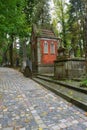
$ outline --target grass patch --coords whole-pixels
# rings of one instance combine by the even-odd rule
[[[87,89],[87,79],[86,79],[82,81],[80,85],[80,87],[86,87]]]

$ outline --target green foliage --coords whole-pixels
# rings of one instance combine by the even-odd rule
[[[83,81],[82,81],[80,85],[80,87],[87,87],[87,79]]]
[[[35,1],[37,0],[26,0],[26,3],[24,11],[26,15],[26,19],[30,26],[31,26],[33,21],[32,17],[34,8],[36,2]]]
[[[79,0],[75,1],[76,0],[70,0],[68,4],[66,0],[53,0],[54,4],[54,11],[55,11],[54,13],[55,17],[53,19],[53,26],[55,27],[55,31],[57,35],[61,38],[63,43],[65,47],[69,50],[72,48],[74,50],[74,54],[75,56],[79,56],[81,57],[82,55],[83,57],[85,44],[84,39],[84,13],[85,15],[84,10],[85,12],[84,7],[83,1]],[[58,35],[57,33],[58,31]]]
[[[52,0],[54,1],[55,9],[54,7],[55,12],[54,15],[56,15],[56,18],[53,19],[53,25],[56,26],[57,29],[56,32],[58,31],[58,34],[61,39],[62,39],[63,44],[67,49],[68,41],[68,34],[67,29],[68,31],[68,25],[67,20],[68,22],[68,16],[69,18],[67,11],[67,7],[68,5],[65,0],[61,1],[63,0]]]
[[[0,56],[0,66],[2,63],[2,56]]]
[[[3,56],[6,52],[7,54],[7,51],[9,48],[12,43],[13,45],[13,42],[15,38],[20,36],[20,37],[24,38],[22,37],[29,37],[29,35],[28,35],[30,30],[29,29],[28,24],[26,20],[26,13],[25,15],[24,10],[26,5],[26,1],[24,0],[17,0],[11,1],[13,0],[7,0],[5,1],[1,0],[0,3],[0,48],[1,46],[0,51],[2,47],[3,52],[2,50],[3,55],[2,53]],[[7,39],[7,35],[8,33],[9,37]]]
[[[37,24],[38,25],[43,25],[41,26],[48,25],[49,26],[51,18],[50,16],[49,9],[49,2],[48,4],[49,0],[48,1],[46,0],[39,0],[39,2],[36,0],[35,5],[33,9],[32,20],[33,18],[33,23]]]
[[[68,30],[70,35],[70,39],[71,47],[73,48],[75,56],[79,56],[77,55],[79,52],[77,51],[77,47],[81,48],[80,49],[80,57],[83,55],[82,44],[84,47],[84,34],[83,36],[84,30],[84,6],[82,2],[80,1],[82,0],[78,0],[76,1],[70,0],[70,4],[68,12],[69,16],[68,25],[69,23],[69,29]]]

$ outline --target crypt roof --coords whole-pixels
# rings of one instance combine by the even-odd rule
[[[34,25],[33,27],[33,31],[35,35],[36,36],[42,38],[52,38],[50,39],[54,38],[52,39],[58,39],[55,34],[53,30],[54,29],[49,29],[41,27],[38,27]]]

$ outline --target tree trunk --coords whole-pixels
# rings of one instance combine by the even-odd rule
[[[14,37],[12,33],[11,38],[11,43],[9,48],[9,52],[10,62],[11,67],[13,67],[13,43]]]
[[[9,48],[9,50],[10,62],[11,67],[13,67],[13,44],[12,42]]]
[[[23,42],[22,46],[23,52],[23,57],[22,66],[22,70],[24,70],[26,66],[27,55],[26,50],[26,40],[21,41]]]

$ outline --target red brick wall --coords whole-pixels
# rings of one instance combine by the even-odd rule
[[[53,60],[56,60],[57,54],[57,47],[58,45],[57,40],[52,40],[48,39],[50,40],[43,39],[40,41],[41,53],[41,62],[44,64],[51,64],[55,61]],[[55,46],[55,54],[51,54],[50,51],[50,43],[52,43],[53,42]],[[44,51],[44,42],[47,41],[48,45],[48,54],[45,54]]]

